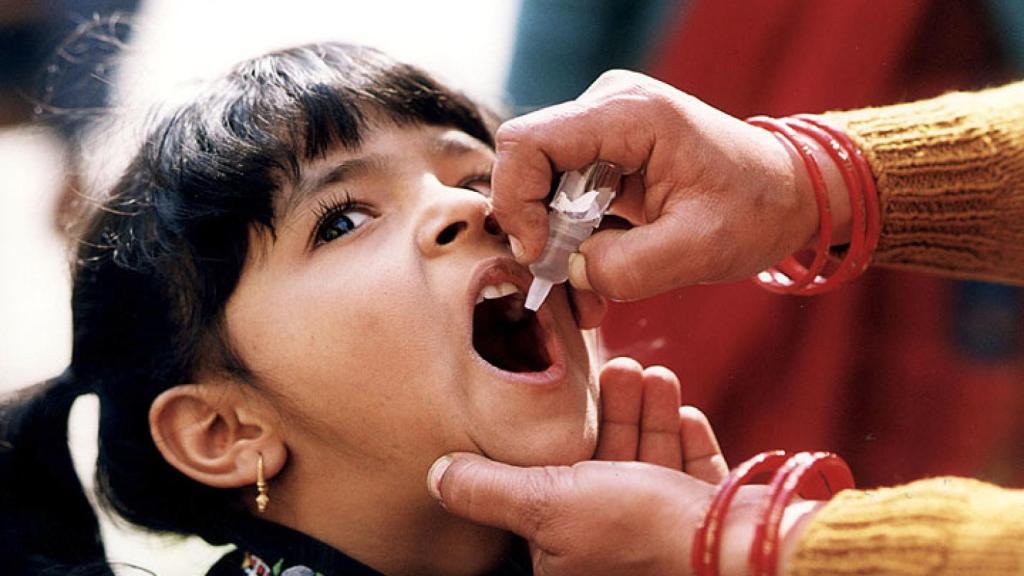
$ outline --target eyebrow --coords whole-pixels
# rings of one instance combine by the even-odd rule
[[[388,160],[377,154],[343,160],[325,172],[314,176],[305,174],[300,177],[292,192],[286,196],[281,212],[281,218],[285,219],[299,206],[316,195],[326,186],[382,173],[387,170]]]
[[[394,156],[387,156],[372,154],[340,161],[326,172],[315,176],[301,175],[293,190],[284,200],[281,211],[281,219],[285,220],[298,207],[317,194],[326,186],[367,177],[386,173],[396,160]],[[471,136],[461,132],[442,135],[432,140],[428,146],[428,154],[436,158],[465,156],[470,154],[492,152],[490,147]]]
[[[475,138],[465,133],[458,132],[443,135],[433,140],[429,150],[432,155],[437,157],[450,156],[461,156],[473,153],[486,152],[492,152],[491,148],[481,142]]]

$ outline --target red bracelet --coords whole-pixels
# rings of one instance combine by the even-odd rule
[[[695,532],[691,555],[691,566],[696,576],[718,576],[718,570],[720,551],[720,540],[725,516],[731,502],[740,487],[751,482],[757,476],[776,470],[786,462],[788,455],[782,451],[774,451],[759,454],[741,464],[732,470],[729,476],[717,488],[705,517]]]
[[[846,133],[830,124],[822,117],[810,115],[799,115],[795,117],[816,125],[838,141],[847,151],[856,166],[863,188],[864,205],[866,220],[866,229],[863,253],[859,258],[859,269],[857,274],[862,273],[868,266],[876,248],[879,240],[881,230],[879,200],[875,180],[868,163],[861,150]]]
[[[801,452],[789,459],[778,469],[771,482],[770,495],[755,531],[749,556],[751,576],[775,576],[778,564],[779,542],[779,532],[782,518],[786,508],[797,494],[808,499],[829,499],[835,492],[855,486],[852,474],[846,463],[835,454],[824,452]]]
[[[805,295],[820,294],[831,290],[859,275],[859,260],[864,252],[863,246],[866,238],[866,224],[863,187],[860,176],[847,150],[827,132],[812,122],[797,118],[785,118],[781,120],[789,126],[815,140],[825,151],[841,172],[844,183],[849,193],[851,216],[851,237],[849,249],[836,271],[820,282],[816,282],[804,288],[800,293]]]
[[[783,294],[798,294],[811,283],[825,281],[819,277],[827,262],[831,243],[832,219],[826,184],[820,168],[809,146],[803,142],[794,130],[781,121],[763,116],[748,118],[748,123],[768,130],[776,135],[791,151],[795,150],[800,155],[812,183],[819,214],[819,227],[815,255],[810,266],[806,268],[791,255],[774,267],[757,275],[754,280],[770,291]]]
[[[811,179],[819,209],[819,236],[813,263],[807,269],[792,256],[756,276],[755,281],[770,291],[787,294],[810,295],[824,293],[858,277],[869,265],[880,236],[880,216],[878,195],[873,176],[864,155],[849,136],[820,117],[811,115],[798,115],[778,120],[762,117],[750,118],[748,123],[771,130],[791,150],[800,154]],[[850,198],[851,210],[851,240],[843,260],[833,272],[827,275],[822,273],[829,256],[829,246],[823,247],[823,227],[831,234],[831,212],[821,212],[823,193],[827,204],[827,192],[820,168],[814,159],[812,151],[795,136],[797,132],[813,140],[821,146],[840,170]],[[790,133],[783,130],[781,126],[789,127]]]

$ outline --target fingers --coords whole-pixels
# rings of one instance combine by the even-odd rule
[[[678,409],[678,428],[683,455],[683,471],[699,479],[709,483],[716,484],[725,479],[728,474],[728,467],[707,417],[699,410],[692,406],[683,406]]]
[[[640,461],[680,470],[683,462],[678,409],[680,404],[680,384],[674,373],[669,369],[658,366],[643,369],[639,363],[630,358],[614,358],[603,367],[600,376],[602,410],[598,446],[594,457],[599,460]]]
[[[608,214],[620,217],[633,226],[641,225],[646,223],[644,173],[638,172],[623,177],[620,188],[609,207]]]
[[[613,229],[599,231],[581,244],[579,251],[585,257],[587,282],[597,292],[613,300],[628,301],[644,298],[715,276],[721,254],[706,247],[714,245],[706,240],[717,232],[714,220],[696,221],[684,215],[686,208],[682,206],[662,212],[649,224],[625,230]],[[706,210],[695,210],[694,213],[707,214]]]
[[[544,151],[528,142],[519,142],[521,129],[509,124],[516,120],[529,124],[529,120],[515,119],[504,124],[496,133],[497,156],[492,174],[492,199],[493,213],[504,231],[509,235],[515,257],[521,262],[528,263],[537,259],[546,241],[548,233],[547,207],[543,203],[549,192],[553,176],[551,164]]]
[[[654,366],[643,370],[643,407],[638,457],[640,461],[658,465],[677,470],[682,468],[682,448],[679,435],[680,423],[678,412],[680,402],[680,385],[678,379],[671,370],[660,366]]]
[[[636,459],[640,438],[640,427],[643,404],[643,367],[632,358],[615,358],[606,363],[599,374],[601,405],[600,433],[595,458],[601,460],[631,461]]]
[[[476,454],[458,453],[442,457],[433,464],[428,474],[428,491],[441,502],[449,512],[477,523],[491,526],[514,532],[527,539],[535,539],[546,523],[562,490],[559,473],[564,471],[568,485],[571,469],[550,467],[538,468],[521,468],[492,461]]]
[[[531,262],[539,256],[547,237],[547,215],[543,201],[548,195],[555,173],[581,168],[599,159],[618,164],[627,174],[639,170],[647,160],[655,141],[654,123],[638,119],[650,117],[638,105],[635,97],[627,105],[626,98],[613,95],[599,100],[569,102],[544,109],[508,121],[500,127],[495,136],[497,156],[492,178],[494,214],[504,230],[522,245],[522,254],[516,256],[523,262]]]

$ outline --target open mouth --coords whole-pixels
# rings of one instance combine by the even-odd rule
[[[488,363],[502,370],[520,373],[546,371],[553,363],[547,349],[545,333],[534,312],[524,309],[525,296],[514,284],[503,282],[498,284],[485,286],[481,291],[473,312],[473,345],[478,354]]]

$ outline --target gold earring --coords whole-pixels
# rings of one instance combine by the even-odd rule
[[[270,500],[268,493],[268,488],[265,480],[264,471],[264,463],[262,454],[259,453],[257,465],[257,480],[256,485],[258,493],[255,500],[260,513],[264,513]]]

